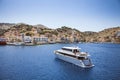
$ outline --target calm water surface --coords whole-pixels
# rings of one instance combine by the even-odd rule
[[[81,44],[51,44],[47,45],[31,46],[0,46],[0,80],[120,80],[120,44],[98,44],[88,43],[85,43]],[[90,53],[92,61],[95,66],[95,67],[88,69],[84,69],[67,62],[57,59],[53,53],[53,51],[59,49],[64,46],[78,46],[82,48],[82,51],[85,51]]]

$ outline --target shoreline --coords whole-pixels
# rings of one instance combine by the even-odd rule
[[[120,44],[120,43],[108,42],[77,42],[79,43],[74,42],[72,43],[49,43],[37,44],[24,44],[18,45],[12,44],[0,45],[1,46],[35,46],[42,45],[55,44],[84,44],[82,43],[87,44],[88,43],[101,44]]]

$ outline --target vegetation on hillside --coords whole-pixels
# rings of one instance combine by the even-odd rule
[[[72,28],[65,26],[60,27],[62,28],[52,29],[51,29],[43,25],[36,25],[36,26],[25,24],[21,23],[23,24],[9,24],[5,23],[7,24],[0,23],[0,36],[4,36],[5,33],[11,31],[11,32],[14,31],[12,32],[17,31],[14,33],[25,33],[27,37],[28,36],[34,36],[34,33],[30,31],[34,31],[34,29],[38,31],[36,32],[40,35],[44,35],[49,38],[53,37],[54,36],[64,39],[70,39],[74,38],[76,41],[83,42],[109,42],[120,43],[120,27],[117,27],[105,29],[99,32],[94,32],[88,31],[82,32],[76,29],[72,29]],[[6,27],[9,29],[4,28]]]

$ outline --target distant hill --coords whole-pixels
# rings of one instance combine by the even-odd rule
[[[0,29],[5,29],[5,30],[10,28],[11,27],[12,27],[16,24],[12,23],[0,23]]]
[[[41,24],[36,24],[38,25],[32,25],[35,27],[45,29],[43,28],[48,28],[48,27]]]
[[[22,23],[16,23],[18,24],[12,23],[0,23],[0,29],[9,29],[10,27],[22,25],[28,25],[30,24]],[[31,26],[39,28],[44,28],[42,29],[47,28],[49,28],[41,24],[37,24],[39,25],[29,25]]]

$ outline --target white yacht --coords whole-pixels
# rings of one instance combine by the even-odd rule
[[[74,64],[81,67],[86,68],[93,67],[94,65],[92,63],[90,58],[89,57],[90,55],[86,52],[80,52],[80,48],[76,47],[63,47],[62,49],[54,51],[54,52],[57,57],[58,58],[63,60]]]

